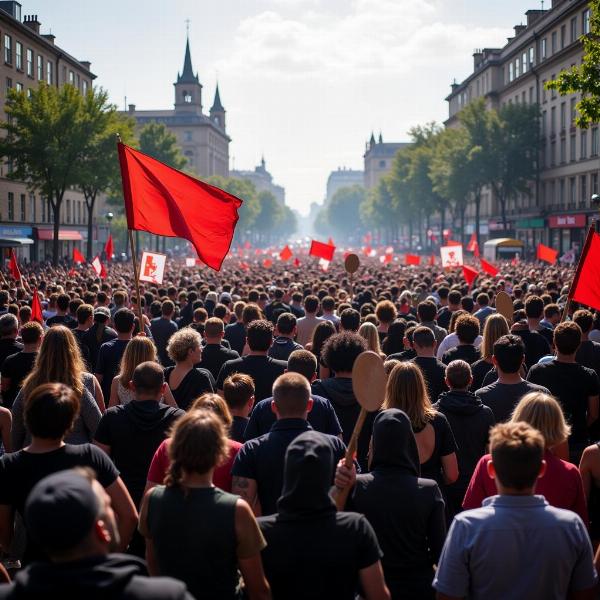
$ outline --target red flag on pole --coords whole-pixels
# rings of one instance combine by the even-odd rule
[[[239,218],[238,211],[242,201],[229,193],[196,179],[130,147],[119,142],[118,148],[128,228],[165,236],[183,238],[191,242],[203,262],[215,270],[219,270],[231,244],[235,228]]]
[[[282,261],[286,261],[290,259],[293,255],[292,251],[291,250],[287,244],[281,251],[280,250],[279,256]]]
[[[300,262],[298,258],[295,258],[293,263],[295,267],[299,267],[301,263]]]
[[[481,258],[480,261],[481,267],[484,272],[494,277],[499,273],[499,270],[493,265],[485,260]]]
[[[310,249],[309,254],[323,259],[328,261],[332,261],[335,250],[335,246],[331,244],[327,244],[313,240],[312,240]]]
[[[578,265],[577,270],[569,291],[569,298],[600,311],[600,238],[596,232],[594,227],[590,227]]]
[[[431,255],[428,260],[428,265],[431,266],[435,266],[435,255]]]
[[[420,265],[421,259],[420,255],[406,254],[405,257],[405,264],[408,265]]]
[[[265,268],[269,268],[272,266],[273,262],[271,259],[267,258],[263,260],[263,265]]]
[[[31,319],[38,322],[42,325],[44,323],[43,314],[41,304],[37,290],[38,287],[34,288],[31,308],[32,310]]]
[[[76,248],[73,248],[73,262],[78,263],[84,263],[86,262],[85,258],[81,252]]]
[[[477,270],[467,265],[463,265],[463,276],[469,287],[471,287],[476,278],[478,277],[479,273]]]
[[[109,236],[106,242],[104,249],[107,261],[111,261],[114,253],[114,249],[112,236],[110,233]]]
[[[97,256],[92,260],[91,264],[96,274],[102,278],[106,278],[107,274],[107,272],[99,257]]]
[[[538,244],[537,249],[537,258],[538,260],[547,262],[551,264],[555,264],[558,256],[558,251],[551,248],[542,244]]]
[[[14,249],[11,249],[10,259],[8,267],[11,275],[14,279],[18,281],[21,279],[21,275],[15,253],[14,254]]]
[[[474,253],[475,257],[479,258],[480,255],[478,242],[476,236],[475,232],[474,231],[467,246],[467,250]]]

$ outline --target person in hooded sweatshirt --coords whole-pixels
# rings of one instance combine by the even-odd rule
[[[306,377],[298,373],[289,372],[279,377],[273,385],[273,398],[271,406],[276,415],[277,419],[268,433],[245,442],[237,455],[231,471],[232,475],[232,493],[239,495],[250,504],[256,516],[274,514],[277,509],[277,501],[282,491],[285,454],[290,443],[301,434],[312,429],[306,417],[313,407],[310,386]],[[345,456],[346,448],[343,442],[337,436],[325,435],[331,445],[336,461]]]
[[[28,498],[25,508],[25,517],[29,534],[45,551],[50,560],[34,563],[19,571],[12,583],[0,585],[0,600],[39,600],[56,597],[66,600],[193,600],[183,583],[167,577],[146,577],[145,562],[132,556],[110,553],[120,545],[119,532],[109,496],[87,470],[64,470],[48,476],[37,483]]]
[[[130,403],[112,407],[105,412],[98,426],[94,442],[110,456],[122,475],[124,481],[136,505],[139,506],[145,487],[148,470],[153,456],[160,443],[166,438],[173,423],[185,413],[180,409],[159,402],[166,387],[162,367],[156,363],[148,361],[138,365],[134,371],[131,384],[134,392],[134,398]]]
[[[438,561],[446,535],[446,528],[443,497],[435,480],[420,478],[419,454],[410,421],[403,411],[396,409],[387,409],[378,414],[374,421],[369,473],[356,476],[355,469],[349,469],[342,463],[338,466],[335,480],[336,490],[347,487],[352,488],[345,506],[345,510],[355,510],[365,515],[375,531],[383,553],[382,563],[386,582],[393,599],[425,600],[434,598],[434,591],[431,587],[434,575],[433,567]]]
[[[446,485],[444,490],[447,503],[447,513],[449,519],[462,510],[462,502],[475,468],[480,458],[485,454],[491,428],[495,423],[494,415],[491,409],[483,404],[478,396],[468,390],[473,380],[470,364],[461,360],[454,360],[446,368],[446,382],[450,390],[440,395],[438,402],[433,405],[435,409],[444,414],[450,425],[457,444],[458,478],[454,483]]]
[[[342,429],[343,443],[348,444],[361,408],[353,392],[352,379],[352,372],[355,361],[359,354],[368,350],[366,340],[356,333],[344,332],[330,337],[326,342],[322,352],[324,363],[335,373],[334,377],[315,381],[312,385],[312,393],[320,396],[329,400],[335,411]],[[362,470],[366,470],[370,437],[375,413],[368,413],[358,439],[357,450],[357,460]]]
[[[267,544],[262,553],[263,565],[270,584],[274,600],[354,600],[360,584],[362,597],[366,600],[388,600],[390,596],[384,580],[381,562],[381,551],[374,531],[365,516],[352,512],[338,512],[329,492],[334,470],[334,455],[327,435],[314,431],[307,431],[295,438],[286,451],[283,489],[277,504],[277,513],[257,520]]]

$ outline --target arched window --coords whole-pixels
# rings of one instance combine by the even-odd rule
[[[191,94],[187,91],[183,91],[183,99],[184,103],[190,103],[192,102],[192,98]]]

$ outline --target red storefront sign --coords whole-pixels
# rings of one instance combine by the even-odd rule
[[[586,216],[582,214],[576,215],[566,215],[550,216],[548,220],[549,228],[582,228],[586,227]]]

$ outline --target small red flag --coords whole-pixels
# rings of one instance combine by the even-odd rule
[[[279,256],[282,261],[286,261],[290,259],[293,255],[292,251],[291,250],[287,244],[281,251],[280,250]]]
[[[263,266],[266,268],[270,268],[274,262],[270,259],[267,258],[263,260]]]
[[[362,250],[363,254],[368,257],[372,257],[374,254],[374,252],[370,245],[366,245]]]
[[[101,259],[97,256],[92,260],[91,264],[96,274],[102,278],[106,278],[107,274],[105,267],[100,260]]]
[[[72,266],[71,268],[68,272],[68,276],[72,277],[75,276],[76,272],[74,268]]]
[[[474,253],[475,257],[479,258],[480,255],[478,242],[477,239],[475,232],[473,232],[469,242],[467,246],[467,250]]]
[[[11,275],[14,279],[18,281],[21,279],[21,275],[15,253],[13,248],[11,250],[10,258],[8,268]]]
[[[546,246],[542,244],[538,244],[537,249],[537,256],[538,260],[547,262],[551,264],[555,264],[558,256],[558,251],[550,247]]]
[[[299,267],[301,263],[300,262],[298,258],[295,258],[293,262],[293,263],[295,267]]]
[[[419,255],[407,254],[405,256],[405,264],[408,265],[420,265],[421,261],[421,257]]]
[[[43,314],[41,304],[37,290],[37,288],[34,288],[31,308],[32,310],[31,319],[38,322],[42,325],[44,323]]]
[[[436,256],[432,255],[429,257],[428,264],[430,266],[435,266],[435,257]]]
[[[78,263],[84,263],[87,261],[86,260],[82,253],[77,248],[73,248],[73,262]]]
[[[335,246],[331,244],[327,244],[313,240],[312,240],[310,249],[309,254],[323,259],[328,261],[332,261],[335,250]]]
[[[242,204],[241,200],[218,188],[198,180],[128,146],[119,143],[118,148],[128,228],[164,236],[184,238],[192,243],[203,262],[215,270],[219,270],[225,257],[228,253],[239,217],[238,210]]]
[[[499,270],[493,265],[485,260],[481,258],[480,257],[480,262],[482,270],[486,273],[494,277],[499,273]]]
[[[569,298],[600,311],[600,239],[593,226],[588,231],[585,244],[578,265],[577,270],[569,291]]]
[[[477,270],[467,265],[463,265],[463,276],[466,281],[468,286],[471,287],[476,278],[478,277],[479,273]]]
[[[244,245],[244,248],[247,249],[251,249],[252,245],[249,241],[246,241]]]
[[[112,235],[110,234],[106,242],[104,249],[107,261],[111,261],[114,253],[114,249]]]

